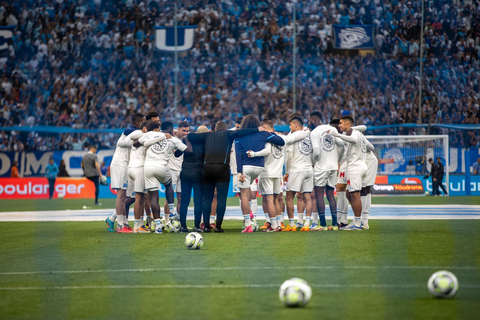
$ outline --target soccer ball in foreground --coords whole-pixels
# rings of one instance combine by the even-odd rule
[[[309,302],[311,298],[312,292],[311,288],[305,280],[298,278],[293,278],[284,282],[281,286],[279,292],[279,296],[280,300],[285,306],[290,307],[301,307],[305,306]]]
[[[166,224],[165,229],[170,233],[175,233],[179,232],[181,225],[179,221],[177,220],[171,220]]]
[[[203,245],[203,239],[202,235],[196,232],[192,232],[187,235],[185,239],[185,243],[186,247],[190,250],[196,250],[200,249]]]
[[[425,194],[425,196],[429,196],[430,195],[429,191],[426,191]]]
[[[251,220],[251,224],[253,232],[256,232],[258,230],[259,226],[256,220]]]
[[[431,276],[428,281],[428,289],[431,294],[435,297],[440,298],[453,298],[456,294],[459,288],[458,281],[455,275],[448,271],[438,271]]]
[[[63,199],[64,198],[64,194],[63,193],[59,193],[57,197],[59,198],[57,199]]]

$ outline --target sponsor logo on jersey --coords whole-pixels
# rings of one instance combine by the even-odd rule
[[[327,152],[331,152],[334,149],[335,145],[335,138],[330,134],[326,131],[322,133],[321,137],[321,141],[323,149]]]
[[[310,136],[308,136],[302,140],[299,144],[299,148],[300,152],[304,155],[308,155],[312,154],[313,151]]]

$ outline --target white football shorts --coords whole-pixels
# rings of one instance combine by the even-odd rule
[[[127,167],[123,167],[115,165],[111,165],[110,168],[111,185],[111,189],[116,190],[121,189],[126,190],[127,188],[128,175],[127,172]]]
[[[134,181],[133,182],[134,187],[133,189],[135,193],[145,193],[145,184],[144,171],[144,167],[135,167],[133,168],[128,168],[128,174],[129,178]]]
[[[259,178],[258,186],[260,195],[269,195],[280,194],[282,191],[282,182],[281,184],[282,179],[280,178],[266,178],[260,177],[262,178]]]
[[[347,190],[350,192],[361,191],[361,190],[363,186],[363,182],[365,179],[367,171],[365,170],[361,170],[363,171],[349,171],[348,173]]]
[[[299,192],[306,193],[311,193],[313,190],[313,170],[308,171],[296,172],[291,172],[288,177],[287,186],[287,191]]]
[[[172,178],[172,185],[174,192],[182,193],[181,192],[181,186],[180,171],[172,170],[171,170],[170,171]]]
[[[335,186],[337,182],[337,170],[327,170],[325,171],[314,171],[315,186],[318,187],[322,187],[329,186],[333,188],[335,188]]]
[[[144,168],[145,184],[145,189],[150,191],[159,190],[159,183],[164,185],[168,185],[172,181],[172,177],[170,171],[167,167],[153,166],[148,166]]]
[[[378,167],[378,159],[375,158],[374,161],[369,162],[367,166],[367,172],[364,184],[364,186],[371,186],[375,185],[376,176]]]
[[[262,167],[254,166],[250,166],[246,165],[248,166],[243,166],[243,174],[245,178],[245,182],[238,182],[238,187],[241,189],[246,188],[250,188],[250,187],[257,177],[264,172],[264,168]]]

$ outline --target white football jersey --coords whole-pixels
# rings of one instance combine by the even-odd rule
[[[128,168],[134,168],[143,167],[145,162],[146,152],[146,148],[142,145],[137,148],[132,145],[130,156],[130,160],[128,166]],[[136,131],[137,135],[140,130]]]
[[[232,174],[236,174],[238,173],[237,170],[236,156],[235,147],[235,139],[232,144],[230,158],[230,169]]]
[[[282,177],[284,162],[285,164],[285,146],[279,146],[271,143],[267,143],[265,147],[267,148],[271,148],[270,153],[264,159],[264,165],[265,171],[261,175],[262,178],[277,178]],[[283,138],[285,137],[281,136]]]
[[[124,167],[128,167],[129,162],[132,143],[133,141],[122,133],[120,137],[117,141],[115,150],[114,154],[112,158],[111,165],[114,165]]]
[[[375,161],[376,160],[378,161],[373,151],[371,151],[367,149],[367,150],[366,154],[365,159],[367,166],[371,163]],[[368,140],[364,137],[363,135],[363,140],[364,138],[367,142]]]
[[[179,157],[175,157],[174,152],[173,152],[170,157],[170,159],[168,165],[168,166],[170,170],[181,171],[182,167],[183,159],[183,154]]]
[[[365,160],[367,148],[366,147],[366,143],[365,139],[361,133],[353,129],[351,136],[355,138],[357,142],[351,143],[347,143],[349,144],[347,158],[348,171],[366,170],[366,165]]]
[[[168,166],[169,161],[171,156],[175,149],[183,151],[188,147],[177,138],[173,137],[170,139],[162,140],[148,147],[146,154],[145,165],[154,166]],[[164,134],[160,132],[155,132],[151,131],[153,132],[149,132],[139,139],[140,143],[145,144],[146,141],[157,138],[160,135]]]
[[[338,170],[338,148],[336,144],[336,137],[326,132],[335,128],[328,125],[320,125],[313,130],[310,135],[312,146],[312,148],[318,148],[320,151],[320,156],[318,160],[314,165],[314,169],[317,171]]]
[[[311,157],[313,152],[312,145],[309,132],[301,131],[296,131],[298,132],[291,133],[284,138],[286,142],[287,146],[287,158],[286,162],[287,166],[286,169],[288,173],[295,172],[301,172],[308,171],[312,170],[312,161]],[[301,140],[297,141],[293,141],[294,135],[303,135],[307,132],[307,136]]]

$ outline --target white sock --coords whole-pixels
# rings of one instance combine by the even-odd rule
[[[346,212],[344,210],[344,206],[346,199],[345,191],[339,192],[338,190],[337,193],[337,199],[338,197],[337,209],[338,221],[344,224]],[[346,220],[348,221],[348,217]]]
[[[277,226],[281,226],[282,220],[281,219],[281,215],[278,215],[276,216]]]
[[[160,229],[161,227],[161,219],[156,219],[154,220],[155,224],[155,229]]]
[[[134,220],[134,229],[139,229],[141,227],[140,220]]]
[[[111,222],[115,222],[115,221],[117,218],[117,213],[115,212],[108,218]]]
[[[304,223],[304,219],[302,218],[304,218],[304,214],[305,213],[301,212],[302,213],[298,212],[298,221],[301,225],[302,224]]]
[[[269,214],[267,213],[265,213],[266,222],[271,222],[270,219]]]
[[[347,224],[348,224],[348,218],[349,202],[347,198],[346,200],[346,194],[345,196],[344,205],[343,209],[343,213],[344,223]]]
[[[285,213],[283,211],[281,214],[281,222],[285,223],[284,222],[284,217]]]
[[[251,225],[250,216],[250,214],[246,215],[244,215],[245,225],[245,227],[247,227]]]
[[[121,215],[118,215],[117,218],[117,229],[122,228],[124,224],[124,222],[125,216]]]
[[[293,219],[289,219],[289,225],[290,227],[294,227],[295,223],[295,220]]]
[[[307,215],[306,220],[304,226],[307,227],[309,227],[312,220],[312,217],[308,217]]]
[[[123,224],[125,225],[129,225],[128,220],[126,216],[124,216]]]
[[[369,216],[369,212],[371,207],[371,194],[369,194],[365,197],[367,198],[365,206],[362,213],[362,221],[364,224],[368,223]]]
[[[312,213],[312,222],[318,224],[319,220],[319,214],[317,213]]]
[[[256,218],[257,210],[257,199],[255,199],[250,201],[250,209],[252,212],[255,218]]]
[[[175,215],[176,213],[175,207],[174,203],[170,203],[168,204],[169,210],[171,215]]]
[[[354,221],[356,227],[360,227],[361,225],[361,217],[356,217],[355,216]]]
[[[276,229],[277,227],[277,223],[276,219],[271,219],[271,227],[272,229]]]
[[[211,224],[215,223],[215,216],[210,216],[209,224],[210,223]]]

